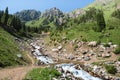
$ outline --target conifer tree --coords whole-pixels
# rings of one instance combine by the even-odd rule
[[[96,17],[98,28],[97,26],[97,31],[100,32],[105,29],[106,26],[104,17],[103,12],[104,11],[99,10],[97,13]]]

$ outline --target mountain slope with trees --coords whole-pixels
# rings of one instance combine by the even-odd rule
[[[21,38],[26,35],[22,35],[24,31],[22,30],[24,30],[23,27],[26,27],[24,25],[20,20],[20,19],[10,14],[9,15],[8,7],[4,10],[6,11],[0,11],[0,67],[14,66],[17,65],[23,65],[27,64],[27,61],[25,57],[24,56],[23,52],[21,51],[20,50],[18,45],[15,40],[16,38],[19,39],[17,38]],[[18,56],[21,55],[21,57]]]

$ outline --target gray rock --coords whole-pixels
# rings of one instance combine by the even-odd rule
[[[69,55],[67,58],[71,60],[73,60],[75,57],[73,55]]]
[[[90,57],[85,57],[84,59],[85,61],[89,61],[90,59]]]

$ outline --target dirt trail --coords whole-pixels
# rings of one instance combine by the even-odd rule
[[[29,54],[26,55],[29,57],[31,61],[31,65],[30,66],[16,67],[17,68],[4,69],[0,70],[0,80],[5,80],[3,79],[7,80],[5,79],[10,80],[22,80],[28,72],[32,70],[33,68],[37,68],[37,66],[34,66],[35,61],[34,60]]]
[[[28,66],[24,67],[19,67],[11,69],[6,69],[0,70],[0,80],[4,79],[3,80],[5,79],[12,80],[22,80],[28,72],[34,68],[36,67],[34,66]]]

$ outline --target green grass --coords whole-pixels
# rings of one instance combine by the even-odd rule
[[[36,68],[38,69],[34,69],[25,76],[27,77],[23,80],[51,80],[52,77],[56,77],[56,78],[60,76],[61,74],[56,70],[52,68],[53,69],[49,68]]]
[[[55,33],[55,31],[51,33],[54,34],[51,38],[54,38],[55,40],[59,39],[60,41],[62,37],[65,37],[70,40],[77,39],[85,41],[99,41],[107,43],[108,42],[113,42],[115,44],[119,44],[120,42],[120,33],[119,35],[120,29],[120,23],[118,24],[119,21],[115,22],[112,22],[108,21],[107,23],[106,30],[103,32],[96,32],[92,30],[92,27],[97,25],[93,24],[95,23],[91,23],[81,24],[68,29],[66,29],[61,32],[57,32],[57,30]],[[111,26],[113,26],[113,29],[107,29]],[[58,34],[60,35],[57,35]]]
[[[116,4],[119,4],[120,2],[120,0],[112,0],[112,2],[108,3],[105,5],[103,5],[103,4],[99,2],[100,3],[96,2],[96,1],[84,8],[86,10],[90,7],[95,7],[97,9],[102,9],[104,11],[105,19],[108,20],[109,19],[111,14],[112,14],[113,10],[114,12],[116,8]]]
[[[21,53],[18,47],[17,46],[19,45],[15,44],[14,37],[10,35],[10,34],[5,31],[0,27],[0,67],[12,66],[19,65],[25,64],[23,63],[25,62],[21,59],[17,57],[18,56],[16,55]]]
[[[108,73],[113,74],[117,73],[117,68],[116,70],[115,66],[111,65],[105,65],[105,69],[106,69]]]

